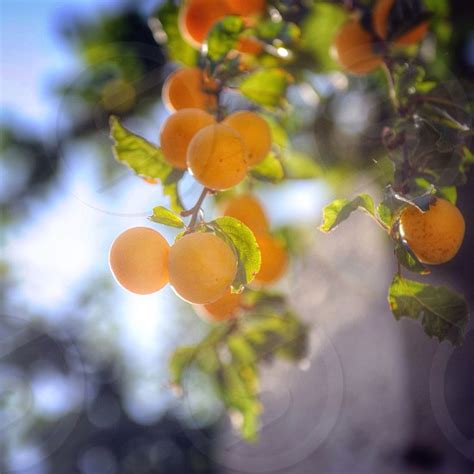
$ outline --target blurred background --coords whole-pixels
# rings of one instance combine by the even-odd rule
[[[427,339],[418,326],[408,321],[394,322],[384,297],[394,269],[390,244],[362,215],[344,229],[325,237],[316,231],[323,206],[336,194],[349,196],[364,190],[380,197],[386,171],[378,139],[389,107],[380,78],[356,79],[343,76],[327,52],[335,30],[345,15],[325,2],[287,2],[298,8],[287,13],[303,27],[303,48],[291,68],[302,81],[289,89],[291,138],[295,147],[313,157],[322,179],[262,187],[256,191],[266,205],[274,228],[295,224],[305,237],[305,248],[281,285],[311,329],[309,357],[297,367],[282,362],[262,369],[262,397],[265,407],[259,444],[247,445],[234,433],[209,385],[196,374],[183,398],[177,398],[168,384],[167,358],[176,346],[200,340],[207,328],[185,303],[180,303],[169,288],[150,296],[136,297],[116,286],[108,270],[107,253],[114,236],[130,226],[144,225],[152,207],[166,203],[158,187],[144,182],[113,160],[108,133],[108,115],[121,115],[127,127],[155,142],[166,112],[160,101],[161,85],[172,67],[147,24],[160,2],[107,0],[0,0],[1,67],[0,90],[1,313],[0,318],[0,473],[218,473],[222,472],[337,473],[423,472],[470,473],[474,468],[474,333],[468,332],[464,346],[455,350]],[[474,71],[473,2],[432,0],[426,2],[435,14],[432,34],[422,47],[428,70],[457,92],[456,100],[471,100]],[[432,281],[448,281],[474,304],[474,186],[472,182],[459,190],[459,204],[468,224],[462,254],[438,271]],[[181,188],[186,204],[193,204],[200,189],[185,179]]]

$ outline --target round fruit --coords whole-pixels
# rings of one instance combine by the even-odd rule
[[[236,130],[241,136],[246,146],[248,154],[248,165],[252,166],[262,161],[270,151],[272,142],[270,129],[266,121],[254,112],[248,111],[238,111],[228,116],[223,123]]]
[[[269,284],[277,281],[282,276],[286,269],[288,261],[288,258],[286,250],[282,244],[276,239],[270,235],[261,235],[255,237],[259,246],[261,254],[261,266],[259,271],[255,277],[254,281],[262,285]]]
[[[372,22],[374,30],[381,39],[387,40],[389,19],[390,15],[395,3],[395,0],[377,0],[372,12]],[[394,43],[405,46],[417,43],[423,38],[428,30],[428,21],[423,21],[415,25],[408,31],[393,39]]]
[[[181,10],[179,18],[179,29],[185,39],[194,47],[199,48],[206,38],[213,25],[223,17],[232,13],[229,5],[223,0],[189,0]]]
[[[198,131],[207,126],[215,123],[214,117],[201,109],[181,109],[167,118],[163,125],[160,134],[160,144],[165,158],[173,167],[184,170],[186,169],[186,156],[188,147],[191,140]]]
[[[214,302],[203,305],[196,306],[196,310],[200,316],[201,316],[206,320],[212,322],[221,322],[226,321],[234,317],[239,310],[242,298],[241,294],[232,293],[229,289],[225,294]]]
[[[349,20],[341,27],[335,38],[334,43],[335,50],[338,62],[346,69],[353,74],[365,74],[370,72],[377,68],[382,62],[382,58],[373,51],[373,38],[371,34],[363,28],[359,22],[355,20]]]
[[[427,264],[439,264],[444,263],[452,259],[458,251],[463,241],[465,230],[465,224],[463,216],[457,207],[445,199],[437,198],[435,202],[424,213],[414,206],[409,206],[402,212],[400,220],[400,228],[401,234],[420,261]]]
[[[267,234],[269,225],[266,214],[259,200],[254,196],[250,194],[243,194],[238,196],[234,196],[224,203],[222,210],[222,214],[239,220],[252,230],[255,235]]]
[[[171,112],[185,108],[197,108],[208,111],[213,111],[217,106],[217,98],[212,92],[216,86],[213,80],[206,77],[202,70],[196,67],[187,67],[179,69],[168,76],[163,86],[162,95],[162,99],[164,103]]]
[[[266,0],[225,0],[231,9],[232,13],[244,16],[260,14],[265,10]]]
[[[195,304],[206,304],[217,300],[228,290],[235,277],[237,269],[237,259],[233,251],[222,239],[211,233],[190,233],[180,239],[171,247],[169,255],[169,281],[175,291],[182,299]]]
[[[222,190],[230,188],[241,182],[245,177],[247,173],[247,152],[243,141],[239,133],[233,129],[223,124],[214,124],[206,127],[202,129],[194,136],[189,145],[187,155],[187,164],[190,171],[196,180],[208,188],[216,190]]]
[[[145,227],[136,227],[127,230],[118,236],[112,244],[109,254],[109,264],[112,272],[119,284],[129,291],[138,294],[149,294],[160,290],[168,281],[168,256],[170,248],[164,237],[153,229]]]

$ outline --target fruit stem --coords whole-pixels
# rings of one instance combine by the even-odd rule
[[[383,64],[382,62],[382,67],[385,73],[389,90],[389,96],[394,107],[397,113],[400,113],[400,105],[397,97],[394,78],[389,64],[387,58],[385,58]]]
[[[188,231],[193,231],[197,221],[197,219],[203,203],[207,195],[211,190],[205,187],[204,187],[196,203],[193,207],[188,210],[181,212],[181,216],[186,217],[191,215],[191,219],[188,227]]]

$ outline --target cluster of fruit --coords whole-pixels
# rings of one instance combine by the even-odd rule
[[[165,158],[173,167],[183,170],[188,169],[195,179],[207,188],[214,190],[225,190],[238,184],[246,177],[248,168],[261,162],[267,155],[270,150],[272,141],[270,129],[266,121],[254,111],[239,111],[229,115],[219,123],[211,112],[215,112],[217,107],[217,85],[212,78],[208,78],[203,70],[194,67],[179,69],[168,77],[163,88],[163,101],[170,111],[174,112],[163,124],[160,134],[160,143]]]
[[[123,287],[136,294],[148,294],[158,291],[169,282],[178,296],[184,300],[194,304],[200,314],[213,321],[223,321],[235,316],[241,307],[242,295],[238,293],[233,293],[230,288],[237,272],[237,257],[229,245],[221,238],[211,232],[191,232],[178,239],[171,247],[160,233],[148,227],[136,227],[127,230],[118,236],[113,243],[109,255],[110,267],[116,279]],[[259,201],[251,194],[243,194],[228,199],[222,210],[223,215],[236,218],[245,224],[253,231],[261,252],[261,266],[253,281],[256,286],[262,286],[274,283],[282,276],[286,268],[288,257],[284,246],[269,233],[267,216]]]
[[[160,144],[164,159],[175,169],[189,172],[206,189],[213,192],[229,189],[241,183],[247,175],[248,169],[260,163],[270,152],[272,144],[271,130],[265,119],[254,111],[240,110],[218,120],[219,85],[217,80],[207,75],[206,71],[197,67],[184,67],[171,74],[164,83],[162,94],[163,102],[172,114],[162,124],[160,135]],[[140,227],[130,229],[118,236],[112,245],[109,258],[111,269],[117,280],[123,287],[137,294],[148,294],[160,290],[168,281],[181,298],[197,306],[199,313],[213,320],[225,320],[234,316],[241,307],[242,295],[231,292],[231,285],[236,275],[238,262],[234,251],[223,239],[211,232],[200,232],[192,226],[170,247],[162,235],[150,228]],[[241,221],[253,232],[261,253],[261,267],[254,280],[254,284],[259,286],[273,283],[281,277],[287,265],[288,258],[284,246],[270,234],[268,220],[260,202],[251,194],[242,194],[226,200],[221,215],[232,217]],[[195,6],[203,2],[191,2],[186,3],[183,13],[189,33],[194,31],[190,26]]]
[[[427,13],[422,10],[411,11],[400,7],[401,3],[394,0],[377,0],[372,10],[349,20],[341,27],[334,41],[334,50],[338,61],[348,72],[361,75],[369,73],[381,65],[383,61],[383,54],[388,45],[407,46],[418,43],[428,31]],[[418,5],[415,1],[413,5]]]

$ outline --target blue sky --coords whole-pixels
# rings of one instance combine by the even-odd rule
[[[65,14],[71,11],[78,12],[82,15],[95,16],[101,11],[123,3],[118,0],[0,0],[0,56],[2,72],[0,76],[0,101],[3,119],[19,118],[43,130],[50,125],[55,116],[57,100],[50,92],[50,88],[56,79],[66,76],[75,66],[74,58],[67,46],[56,32]]]

